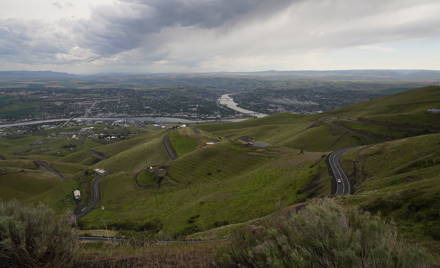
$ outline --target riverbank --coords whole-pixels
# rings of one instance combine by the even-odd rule
[[[70,121],[80,122],[83,121],[116,121],[139,122],[144,122],[154,124],[154,123],[161,124],[196,124],[218,122],[234,122],[243,121],[249,118],[235,118],[229,119],[207,120],[194,120],[181,118],[167,117],[135,117],[121,118],[123,117],[115,118],[97,118],[74,118],[68,119],[64,118],[60,119],[38,120],[32,121],[20,122],[0,125],[0,128],[10,128],[15,127],[36,125],[43,124],[62,123]]]
[[[231,96],[231,94],[224,94],[218,99],[218,103],[238,112],[243,114],[258,118],[262,118],[267,116],[267,114],[265,114],[249,110],[239,107],[238,105]]]

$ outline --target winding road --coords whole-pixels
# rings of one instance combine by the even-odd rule
[[[332,194],[336,195],[346,195],[351,194],[351,186],[350,182],[341,165],[340,160],[343,153],[352,148],[345,148],[340,150],[330,153],[328,157],[327,162],[331,171],[331,175],[333,178],[333,182],[336,187],[332,187]]]
[[[101,181],[103,178],[103,176],[97,175],[95,175],[95,178],[93,182],[92,189],[92,193],[91,200],[87,206],[82,208],[77,207],[74,212],[77,221],[83,217],[92,211],[96,208],[98,203],[100,200],[100,185]]]

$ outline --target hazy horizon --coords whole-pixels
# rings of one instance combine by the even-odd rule
[[[10,69],[12,70],[6,69],[4,70],[0,69],[0,73],[13,72],[38,72],[45,73],[43,72],[54,73],[63,73],[73,75],[91,75],[110,74],[133,75],[148,75],[175,74],[179,75],[214,74],[247,74],[270,73],[282,73],[309,72],[313,73],[326,72],[379,72],[383,71],[396,72],[440,72],[440,70],[432,69],[333,69],[335,70],[327,69],[320,69],[314,70],[308,69],[286,70],[266,70],[244,71],[226,71],[228,70],[220,71],[204,71],[182,72],[157,72],[115,71],[89,72],[91,73],[72,72],[59,70],[42,69],[40,70]]]

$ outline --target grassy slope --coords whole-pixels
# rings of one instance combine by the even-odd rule
[[[147,132],[127,140],[122,141],[110,144],[94,147],[94,151],[95,150],[104,154],[105,156],[110,157],[115,155],[126,150],[133,148],[139,145],[143,144],[148,141],[155,138],[159,135],[165,131],[158,131],[153,129],[149,129]]]
[[[414,135],[422,133],[428,133],[433,130],[440,130],[440,124],[439,115],[426,112],[431,108],[440,108],[440,86],[431,86],[401,93],[396,95],[388,96],[363,103],[357,104],[343,108],[332,113],[332,114],[359,117],[376,123],[406,131],[411,131],[410,135]]]
[[[286,141],[286,139],[290,139],[295,135],[299,133],[309,126],[312,122],[307,116],[290,114],[277,114],[265,118],[257,119],[253,119],[235,123],[209,124],[199,126],[203,130],[213,133],[218,136],[223,136],[231,138],[237,138],[241,136],[251,136],[258,140],[266,142],[274,145],[278,145]]]
[[[361,144],[368,143],[363,137],[355,135],[346,131],[336,128],[330,126],[325,124],[321,124],[314,127],[307,129],[299,135],[297,135],[294,139],[283,142],[285,146],[302,149],[309,151],[330,151],[341,148],[355,146]]]
[[[322,182],[326,167],[322,164],[314,166],[324,153],[313,153],[299,154],[297,149],[308,151],[323,152],[345,147],[371,143],[377,140],[365,137],[369,135],[393,138],[408,135],[408,128],[418,128],[438,124],[438,116],[424,112],[428,108],[437,107],[439,87],[420,89],[400,94],[395,97],[387,97],[324,114],[311,116],[282,114],[235,123],[201,125],[203,136],[224,137],[223,142],[211,147],[204,147],[199,137],[189,129],[172,132],[170,138],[180,157],[169,163],[161,142],[165,131],[152,131],[129,140],[103,146],[92,142],[82,144],[74,154],[63,150],[57,157],[58,150],[64,143],[54,140],[55,148],[45,152],[33,151],[26,153],[25,158],[47,157],[56,168],[72,176],[85,167],[101,167],[111,172],[102,183],[102,204],[106,210],[96,210],[83,221],[87,227],[103,227],[110,223],[129,221],[139,224],[157,218],[163,222],[165,231],[173,233],[197,226],[201,231],[213,228],[216,222],[238,223],[263,216],[285,206],[304,199],[312,193],[321,194],[329,190],[329,186]],[[427,197],[426,203],[435,204],[438,190],[434,184],[438,171],[436,166],[420,168],[416,162],[413,170],[392,174],[380,169],[380,164],[404,165],[415,159],[430,156],[429,148],[439,148],[429,142],[424,145],[413,145],[394,150],[377,153],[377,162],[369,162],[376,158],[348,154],[346,159],[360,157],[357,161],[374,167],[370,169],[364,168],[357,187],[360,195],[350,197],[349,202],[371,209],[382,210],[381,196],[395,194],[399,197],[386,199],[410,204],[419,202],[414,198]],[[168,180],[160,189],[154,188],[139,190],[135,186],[132,174],[148,165],[169,164]],[[23,198],[35,197],[28,200],[42,200],[52,203],[57,207],[69,206],[68,196],[75,185],[72,179],[62,184],[58,183],[35,193],[8,192]],[[424,217],[432,217],[429,211],[420,213],[392,205],[389,214],[415,230],[416,234],[432,236],[436,231]],[[38,137],[28,136],[0,142],[6,149],[7,159],[4,166],[31,169],[30,161],[11,159],[9,153],[26,150]],[[245,135],[278,146],[265,149],[249,148],[235,143],[235,139]],[[326,122],[325,118],[336,116],[362,117],[369,120],[381,119],[380,124],[371,125],[338,118]],[[90,147],[110,157],[96,164],[94,159],[88,151]],[[418,219],[410,218],[406,221],[402,220],[409,210]],[[391,120],[392,131],[387,132],[387,120]],[[416,196],[411,196],[409,189],[416,189]],[[194,223],[188,223],[189,218],[197,216]],[[374,150],[375,146],[367,146],[365,151]],[[352,162],[346,162],[346,168],[352,167]],[[405,128],[403,134],[395,126]],[[421,155],[414,155],[413,152],[421,151]],[[368,175],[368,169],[375,172]],[[433,135],[432,142],[438,137]],[[342,124],[342,128],[333,123]]]
[[[25,201],[28,203],[37,204],[42,203],[46,204],[55,210],[61,213],[65,213],[69,210],[71,211],[74,209],[75,205],[72,194],[72,191],[78,187],[78,183],[73,179],[69,179],[57,184],[46,191],[40,194],[31,196]]]
[[[1,198],[5,200],[12,199],[16,198],[17,199],[23,200],[32,196],[40,194],[48,190],[56,185],[61,183],[60,179],[56,176],[49,172],[47,172],[41,169],[33,169],[11,168],[1,168],[0,173],[0,194]]]
[[[0,195],[2,199],[16,198],[28,202],[34,203],[43,202],[60,211],[73,208],[72,191],[78,187],[78,183],[75,179],[85,170],[97,161],[88,150],[92,148],[103,153],[110,158],[104,161],[100,167],[105,167],[111,171],[115,170],[119,171],[124,170],[131,172],[135,168],[144,165],[147,159],[152,159],[161,162],[167,159],[165,153],[159,154],[162,150],[160,139],[164,132],[147,129],[147,133],[142,134],[130,139],[110,144],[103,145],[87,139],[73,140],[60,137],[51,137],[44,134],[31,136],[1,138],[0,143],[6,146],[2,148],[2,155],[7,160],[0,160]],[[57,176],[43,168],[39,168],[32,162],[35,160],[46,160],[55,169],[60,172],[67,178],[63,181]],[[62,147],[69,144],[76,144],[75,153]],[[13,152],[20,152],[19,156]]]
[[[163,222],[165,232],[174,233],[197,226],[198,230],[206,230],[214,227],[216,222],[236,223],[263,216],[307,197],[309,193],[299,191],[309,185],[312,179],[320,171],[319,167],[309,167],[314,163],[320,160],[321,154],[311,154],[299,155],[297,151],[285,150],[274,148],[262,150],[241,146],[224,141],[212,147],[203,148],[188,154],[171,163],[169,176],[177,183],[165,185],[160,189],[138,190],[134,185],[132,177],[122,173],[112,175],[106,178],[103,183],[103,199],[102,204],[106,210],[97,210],[85,218],[83,222],[88,227],[103,227],[104,223],[108,224],[118,222],[130,221],[141,224],[156,218]],[[187,221],[194,216],[198,217],[192,224]]]
[[[99,167],[111,172],[117,172],[124,171],[132,173],[149,165],[154,165],[163,163],[167,160],[167,156],[162,144],[162,138],[164,134],[163,132],[160,132],[147,139],[142,143],[120,152],[111,157],[96,164],[95,167]]]
[[[402,137],[413,136],[440,130],[440,115],[427,112],[428,108],[440,108],[440,87],[433,86],[409,91],[395,95],[380,98],[346,107],[336,111],[312,116],[285,114],[279,114],[260,119],[255,119],[237,123],[215,124],[204,125],[200,127],[221,136],[236,137],[247,135],[272,144],[313,151],[328,151],[358,145],[369,144]],[[343,119],[350,116],[351,120]]]
[[[278,114],[259,119],[255,119],[236,123],[216,124],[203,125],[199,127],[209,132],[210,131],[219,136],[237,138],[241,136],[249,136],[253,137],[257,140],[266,142],[270,144],[308,151],[321,152],[325,152],[347,147],[371,143],[372,140],[340,128],[335,127],[319,119],[329,116],[326,114],[309,116],[290,114]]]
[[[176,130],[170,132],[169,137],[170,141],[178,156],[179,157],[180,157],[195,150],[197,147],[202,145],[205,139],[204,139],[202,135],[198,135],[190,128],[185,128]]]
[[[374,212],[378,212],[397,221],[400,227],[407,232],[417,236],[424,240],[436,240],[433,244],[439,249],[440,231],[439,225],[440,215],[440,134],[431,134],[362,147],[351,151],[344,156],[344,166],[355,183],[356,194],[345,198],[348,203],[359,205],[365,209]],[[353,161],[356,161],[354,166]]]
[[[339,110],[335,111],[335,113],[341,113],[352,116],[361,117],[380,115],[403,114],[423,112],[431,108],[440,108],[440,86],[432,86],[403,92],[398,94],[375,99],[370,101],[348,106]]]

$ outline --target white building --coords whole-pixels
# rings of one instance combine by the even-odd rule
[[[79,132],[82,133],[88,132],[93,130],[95,128],[93,127],[88,127],[84,128],[81,128]]]
[[[100,169],[96,168],[98,169],[94,169],[95,173],[99,175],[105,175],[106,171],[104,169]]]
[[[80,200],[81,196],[80,190],[74,190],[73,193],[75,201],[76,200]]]

